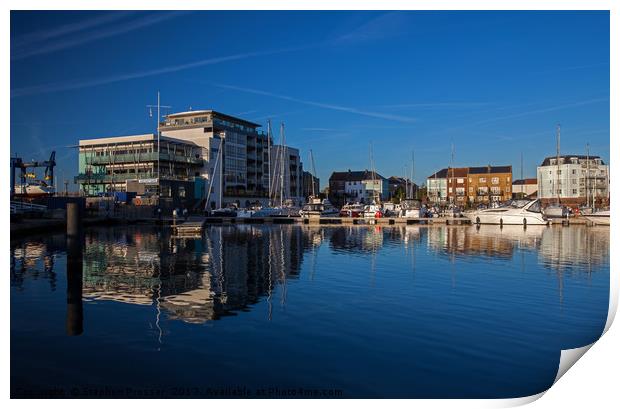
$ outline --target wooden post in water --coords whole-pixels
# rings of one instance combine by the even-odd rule
[[[67,236],[73,237],[77,237],[81,235],[82,223],[80,207],[78,203],[72,202],[74,203],[66,203],[66,220]]]
[[[82,335],[83,329],[83,309],[82,298],[83,276],[83,237],[79,234],[74,236],[67,234],[67,268],[66,272],[67,280],[67,300],[66,331],[67,335],[72,336]]]

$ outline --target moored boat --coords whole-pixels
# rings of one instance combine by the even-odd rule
[[[584,218],[589,221],[595,224],[602,225],[610,225],[610,210],[602,210],[594,212],[590,214],[584,215]]]
[[[548,222],[546,217],[541,210],[541,205],[539,200],[510,200],[501,206],[496,208],[486,209],[477,211],[470,213],[465,213],[466,217],[476,224],[516,225],[546,225]]]

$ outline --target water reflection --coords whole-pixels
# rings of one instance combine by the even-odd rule
[[[67,256],[67,333],[77,334],[81,332],[82,310],[81,299],[91,302],[107,301],[154,307],[155,326],[160,329],[161,318],[198,324],[247,311],[263,298],[269,305],[268,319],[272,318],[274,305],[286,305],[289,281],[299,279],[304,258],[308,259],[310,280],[315,275],[319,250],[326,246],[334,255],[345,254],[370,258],[369,269],[372,275],[376,266],[376,255],[384,251],[402,251],[415,268],[415,248],[424,246],[441,257],[454,261],[456,257],[480,257],[492,259],[509,259],[524,252],[536,252],[539,264],[558,275],[560,282],[563,274],[593,271],[591,267],[607,263],[609,258],[609,229],[605,227],[589,228],[582,226],[561,227],[529,226],[525,229],[518,226],[483,226],[479,227],[445,226],[400,226],[396,227],[362,226],[333,227],[240,225],[209,228],[201,238],[175,238],[163,230],[147,227],[129,227],[125,229],[93,229],[85,234],[83,252],[79,243],[66,242],[62,235],[11,242],[11,286],[23,290],[26,280],[47,280],[52,291],[57,287],[57,260],[64,252]]]

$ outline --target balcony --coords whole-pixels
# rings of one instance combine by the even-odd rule
[[[157,152],[148,152],[150,153],[130,154],[106,155],[102,156],[86,157],[85,161],[87,165],[98,165],[100,166],[112,164],[135,163],[156,162],[158,157]],[[160,161],[165,161],[179,163],[188,163],[203,166],[203,159],[192,156],[188,156],[165,153],[161,153],[159,156]]]

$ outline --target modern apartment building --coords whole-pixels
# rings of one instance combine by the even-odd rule
[[[593,201],[606,201],[609,197],[609,168],[599,156],[573,155],[563,155],[558,157],[547,157],[537,169],[538,197],[544,201],[560,199],[562,202],[580,204]]]
[[[445,168],[440,170],[427,178],[427,194],[431,203],[453,203],[463,206],[467,204],[496,202],[510,199],[512,194],[512,166],[491,166],[483,167]]]
[[[382,201],[388,199],[389,191],[389,185],[388,180],[379,174],[368,170],[360,171],[353,171],[349,170],[345,172],[333,172],[329,180],[329,200],[337,206],[341,206],[347,202],[351,202],[370,203],[377,199]]]
[[[171,114],[166,116],[164,121],[160,123],[160,134],[193,143],[201,149],[201,155],[205,160],[199,175],[207,180],[207,184],[212,185],[209,203],[213,207],[220,207],[230,202],[262,201],[266,202],[268,198],[268,184],[269,178],[266,163],[268,157],[267,150],[270,143],[266,135],[258,129],[261,125],[242,119],[211,110],[198,110]],[[223,146],[223,152],[219,156],[219,150]],[[214,168],[217,160],[219,169]]]
[[[291,200],[296,204],[300,204],[304,203],[307,197],[304,197],[302,189],[303,185],[302,177],[303,169],[298,149],[286,146],[278,145],[272,145],[270,149],[269,159],[271,164],[269,168],[270,174],[270,183],[267,183],[271,193],[269,197],[278,202],[282,196],[283,201]],[[284,194],[280,194],[283,190]]]
[[[156,134],[137,135],[80,140],[78,147],[79,169],[75,180],[83,194],[90,196],[113,192],[135,192],[141,195],[157,195],[165,202],[173,202],[172,198],[178,199],[173,203],[189,205],[195,199],[203,185],[200,171],[203,166],[202,150],[193,142],[162,136],[159,141]]]

